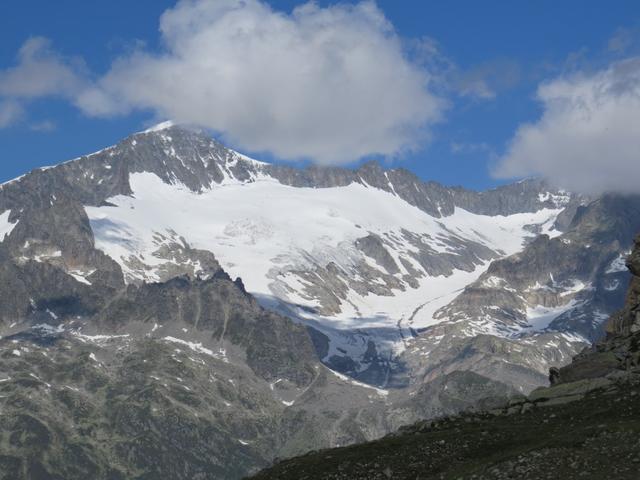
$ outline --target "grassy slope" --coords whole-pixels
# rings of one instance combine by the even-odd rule
[[[507,409],[500,413],[467,414],[431,422],[420,423],[398,433],[370,443],[312,453],[283,462],[255,476],[255,480],[353,479],[397,479],[518,478],[545,479],[601,478],[640,479],[640,380],[635,377],[589,393],[581,400],[549,406],[529,403]]]

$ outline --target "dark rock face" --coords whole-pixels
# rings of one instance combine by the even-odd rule
[[[565,383],[602,377],[613,372],[630,372],[637,369],[640,365],[640,235],[635,240],[635,247],[625,263],[632,275],[623,309],[613,315],[606,324],[606,337],[591,347],[586,349],[574,358],[572,363],[559,370],[557,383]]]
[[[635,247],[631,254],[626,261],[626,265],[633,276],[627,293],[624,308],[614,316],[607,324],[607,333],[610,338],[612,337],[629,335],[640,331],[640,235],[635,238]]]
[[[55,316],[68,317],[80,315],[93,315],[106,303],[107,299],[115,290],[112,285],[122,278],[116,274],[121,271],[118,265],[109,261],[105,262],[114,270],[97,271],[90,276],[94,284],[88,285],[75,279],[62,268],[53,264],[30,260],[18,263],[0,245],[0,294],[4,300],[0,303],[0,322],[6,325],[31,320],[45,319],[50,320]]]
[[[385,248],[379,236],[371,234],[356,241],[356,247],[363,251],[363,253],[376,261],[379,265],[383,266],[388,273],[393,274],[400,272],[398,266],[393,258]]]
[[[304,394],[336,388],[321,370],[305,328],[264,309],[222,271],[206,280],[178,277],[163,283],[130,285],[108,296],[92,296],[92,286],[78,282],[48,263],[30,262],[15,271],[56,287],[69,298],[59,302],[53,288],[43,289],[19,325],[11,324],[0,339],[0,426],[5,435],[0,436],[0,472],[7,478],[49,478],[82,479],[90,475],[100,479],[159,478],[238,478],[267,463],[281,448],[296,454],[302,451],[295,430],[316,419],[306,417],[302,399],[299,423],[286,423],[284,410]],[[363,427],[345,421],[334,429],[348,439]],[[358,391],[350,409],[379,408]],[[29,283],[23,286],[24,295],[36,296],[40,287]],[[331,412],[339,409],[329,401],[323,403]],[[306,441],[312,447],[318,444],[313,436]],[[370,434],[357,433],[359,439],[368,439]],[[383,424],[373,431],[385,431]]]
[[[168,325],[172,323],[185,324],[196,330],[206,331],[213,341],[223,344],[225,340],[246,350],[247,363],[256,374],[268,381],[274,381],[279,378],[288,380],[299,386],[308,385],[314,375],[315,352],[305,329],[276,314],[263,309],[235,283],[224,275],[205,280],[191,280],[185,277],[174,278],[164,283],[145,284],[137,288],[127,288],[112,298],[107,306],[96,315],[94,322],[110,331],[118,332],[131,323]]]
[[[194,281],[182,277],[163,284],[130,287],[93,319],[80,319],[60,325],[41,324],[0,339],[0,428],[0,471],[11,479],[32,478],[36,473],[44,478],[84,479],[88,474],[101,479],[157,478],[188,479],[194,478],[235,479],[265,466],[277,456],[289,456],[330,445],[369,440],[424,415],[442,415],[480,404],[492,404],[498,397],[512,393],[509,388],[474,374],[457,373],[422,386],[412,399],[395,398],[396,392],[382,393],[342,380],[306,354],[312,354],[302,331],[264,311],[225,278]],[[250,323],[267,323],[266,334]],[[202,307],[202,315],[186,310]],[[235,327],[242,321],[242,333]]]

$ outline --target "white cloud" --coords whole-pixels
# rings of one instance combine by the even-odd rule
[[[455,82],[460,95],[465,96],[473,97],[484,100],[491,100],[496,98],[498,92],[514,87],[520,81],[521,73],[519,64],[514,61],[506,59],[496,59],[472,67],[465,71],[459,71]]]
[[[8,100],[0,102],[0,128],[4,128],[14,123],[20,119],[24,115],[24,111],[22,107],[18,102]]]
[[[29,127],[32,131],[43,132],[51,132],[55,130],[56,126],[55,122],[48,120],[41,121],[35,122],[29,125]]]
[[[26,117],[26,110],[25,105],[32,101],[46,97],[60,97],[73,101],[78,94],[88,85],[83,62],[77,59],[64,57],[54,51],[48,39],[41,37],[31,37],[22,46],[18,52],[16,65],[0,71],[0,128],[4,128]]]
[[[560,77],[541,85],[538,89],[537,96],[543,107],[542,117],[535,123],[520,125],[505,154],[500,160],[496,174],[502,177],[541,175],[566,188],[595,193],[606,191],[640,192],[640,56],[611,64],[608,68],[589,74],[584,73]]]
[[[633,43],[634,38],[633,34],[631,30],[626,28],[618,28],[608,42],[608,50],[614,52],[622,52],[629,48]]]
[[[454,62],[437,41],[429,37],[425,37],[418,39],[408,40],[417,61],[429,72],[431,84],[437,86],[438,90],[461,97],[467,97],[473,100],[493,100],[502,92],[518,85],[522,78],[522,69],[519,63],[509,58],[498,58],[463,67]]]
[[[48,96],[60,96],[72,98],[76,95],[79,89],[83,88],[85,82],[81,74],[82,66],[78,60],[65,58],[54,52],[51,48],[50,41],[42,37],[32,37],[25,42],[18,53],[18,64],[14,67],[0,71],[0,95],[16,99],[33,99]]]
[[[354,5],[343,4],[322,8],[312,2],[298,7],[290,14],[276,11],[258,0],[183,0],[162,15],[160,27],[165,50],[161,55],[140,51],[115,62],[110,71],[94,88],[81,91],[76,101],[85,112],[94,115],[122,114],[135,109],[149,109],[158,117],[205,127],[218,131],[231,143],[248,150],[269,152],[286,159],[311,158],[322,165],[346,163],[371,154],[394,155],[411,148],[428,138],[429,126],[441,119],[446,103],[429,90],[430,76],[428,70],[407,58],[401,40],[375,3],[367,1]]]

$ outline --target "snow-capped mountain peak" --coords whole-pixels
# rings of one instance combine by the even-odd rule
[[[480,193],[423,181],[404,169],[384,169],[371,161],[356,169],[310,167],[302,169],[257,161],[230,149],[201,132],[167,123],[128,137],[112,147],[45,170],[35,171],[0,189],[0,217],[6,245],[16,258],[56,264],[77,281],[91,286],[108,259],[113,276],[117,267],[128,283],[163,282],[180,275],[203,279],[216,275],[221,266],[263,304],[311,327],[321,357],[328,365],[373,384],[394,384],[389,372],[428,353],[433,358],[440,331],[448,340],[490,335],[521,342],[515,334],[546,334],[557,313],[566,317],[569,308],[585,306],[586,287],[594,282],[580,273],[558,282],[555,302],[542,288],[545,266],[539,276],[519,283],[504,273],[492,271],[497,263],[535,247],[538,238],[545,238],[562,248],[573,249],[579,242],[566,233],[577,209],[589,200],[551,187],[535,178]],[[76,214],[78,229],[57,230],[61,225],[49,225],[31,212],[51,212],[50,219]],[[560,290],[581,283],[585,292],[563,296]],[[472,298],[468,292],[489,292],[485,304],[478,306],[483,294]],[[508,305],[501,303],[505,294],[517,296]],[[546,352],[534,368],[544,369]]]
[[[139,133],[153,133],[168,129],[176,125],[173,121],[169,120],[168,120],[161,122],[154,125],[148,128],[141,132]]]

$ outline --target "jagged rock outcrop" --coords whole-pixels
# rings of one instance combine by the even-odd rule
[[[606,331],[609,338],[637,333],[640,329],[640,235],[635,238],[635,248],[626,260],[626,265],[633,276],[626,297],[624,308],[610,319],[606,327]]]
[[[635,238],[635,248],[626,260],[626,264],[632,275],[623,309],[612,316],[606,324],[606,337],[593,346],[586,349],[574,358],[572,363],[562,368],[558,372],[555,384],[561,384],[619,374],[637,369],[640,365],[640,235]]]

